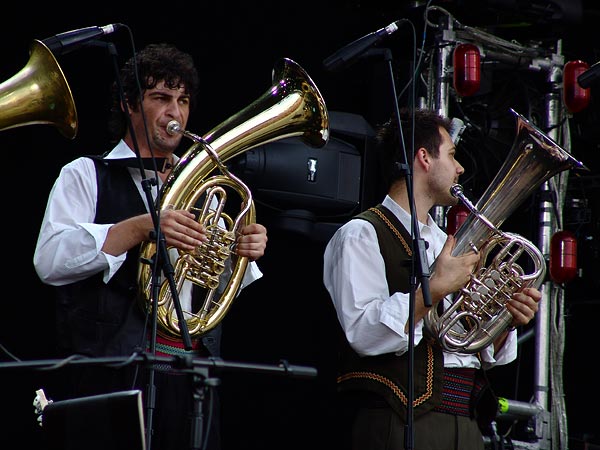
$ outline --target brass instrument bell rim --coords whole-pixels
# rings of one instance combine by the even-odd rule
[[[34,40],[31,45],[31,52],[32,58],[38,58],[47,62],[56,72],[53,80],[60,86],[65,97],[66,113],[66,119],[64,123],[60,122],[51,122],[56,126],[63,136],[69,139],[73,139],[77,136],[78,130],[78,116],[74,99],[70,86],[62,69],[51,50],[40,40]],[[43,66],[48,67],[47,64]]]

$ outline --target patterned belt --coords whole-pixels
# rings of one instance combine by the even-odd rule
[[[200,340],[198,338],[192,342],[192,350],[186,350],[182,341],[169,339],[157,334],[156,343],[156,356],[183,356],[187,355],[200,356],[204,348]]]
[[[444,368],[444,374],[442,398],[442,403],[433,410],[455,415],[470,417],[470,412],[469,406],[474,384],[475,368]]]

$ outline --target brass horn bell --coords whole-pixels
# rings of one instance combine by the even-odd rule
[[[71,91],[65,77],[52,52],[40,41],[34,40],[30,48],[30,58],[26,65],[20,71],[0,85],[0,130],[35,124],[48,124],[53,125],[67,138],[72,139],[76,136],[78,127],[77,114]]]

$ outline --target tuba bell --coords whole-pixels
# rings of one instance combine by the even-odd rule
[[[182,129],[176,121],[170,122],[167,127],[169,134],[180,133],[194,142],[174,167],[161,188],[157,207],[159,211],[167,208],[184,209],[194,213],[198,221],[206,226],[209,241],[190,253],[172,248],[168,249],[174,262],[174,277],[178,292],[185,288],[200,289],[205,296],[202,305],[192,305],[182,313],[191,337],[201,336],[212,329],[224,318],[239,290],[249,259],[235,255],[234,246],[239,228],[255,222],[255,210],[250,189],[226,168],[225,162],[254,147],[284,138],[297,137],[307,144],[316,148],[323,147],[329,139],[329,119],[325,103],[318,89],[306,72],[295,61],[285,58],[277,61],[272,73],[273,84],[261,97],[201,137]],[[156,304],[158,333],[171,338],[181,338],[181,327],[168,280],[162,281],[155,301],[152,294],[152,265],[143,262],[139,264],[138,281],[142,306],[148,311]],[[154,261],[156,250],[155,242],[147,241],[141,245],[141,261]],[[240,200],[239,213],[233,219],[227,199],[230,195]]]
[[[77,115],[75,106],[71,91],[60,67],[51,51],[41,41],[35,40],[31,44],[29,61],[19,72],[0,85],[0,130],[35,124],[50,124],[58,128],[62,135],[70,139],[75,138],[78,126]]]
[[[502,232],[499,228],[506,218],[545,181],[566,169],[585,169],[584,165],[573,157],[523,116],[511,109],[517,120],[517,134],[510,152],[500,170],[477,203],[473,205],[462,193],[461,185],[452,186],[451,193],[465,204],[471,213],[457,231],[455,246],[451,255],[457,256],[473,250],[480,252],[480,260],[466,286],[454,295],[451,306],[440,314],[435,307],[430,308],[424,319],[424,324],[446,351],[475,354],[491,343],[512,323],[512,316],[506,308],[506,304],[513,294],[527,287],[539,287],[544,280],[546,269],[544,257],[535,245],[517,234]],[[532,269],[526,273],[524,269],[523,257]]]

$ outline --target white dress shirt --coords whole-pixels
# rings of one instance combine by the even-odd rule
[[[338,319],[351,346],[361,356],[376,355],[388,353],[404,354],[408,349],[409,335],[404,331],[409,315],[410,294],[397,292],[390,296],[385,271],[385,264],[379,249],[379,245],[375,229],[368,221],[360,219],[352,219],[338,229],[327,245],[324,255],[324,284],[329,293],[335,307]],[[517,336],[514,330],[508,336],[502,348],[494,355],[493,343],[480,352],[484,368],[511,362],[517,357]],[[427,224],[419,223],[419,232],[422,239],[428,242],[427,257],[430,265],[441,251],[446,239],[446,235],[429,215]],[[449,352],[444,352],[445,367],[481,367],[477,355]],[[387,195],[382,204],[393,212],[407,230],[411,231],[411,220],[409,214]],[[423,335],[423,319],[414,326],[414,343],[418,345]]]
[[[65,165],[62,169],[51,190],[34,253],[34,266],[38,275],[43,282],[50,285],[59,286],[82,280],[102,271],[105,284],[109,281],[126,259],[126,253],[115,256],[109,255],[101,250],[108,232],[112,224],[99,224],[93,223],[96,212],[97,188],[95,164],[91,158],[81,157]],[[120,141],[107,156],[108,159],[133,158],[135,154],[124,141]],[[262,273],[254,261],[248,265],[241,287],[261,277]],[[142,186],[140,170],[136,168],[128,168],[148,211],[148,206]],[[153,187],[152,195],[154,199],[162,183],[159,178],[159,185]],[[191,302],[182,295],[181,302],[184,309]],[[156,177],[153,171],[146,170],[146,178]],[[192,291],[190,287],[181,291]]]

